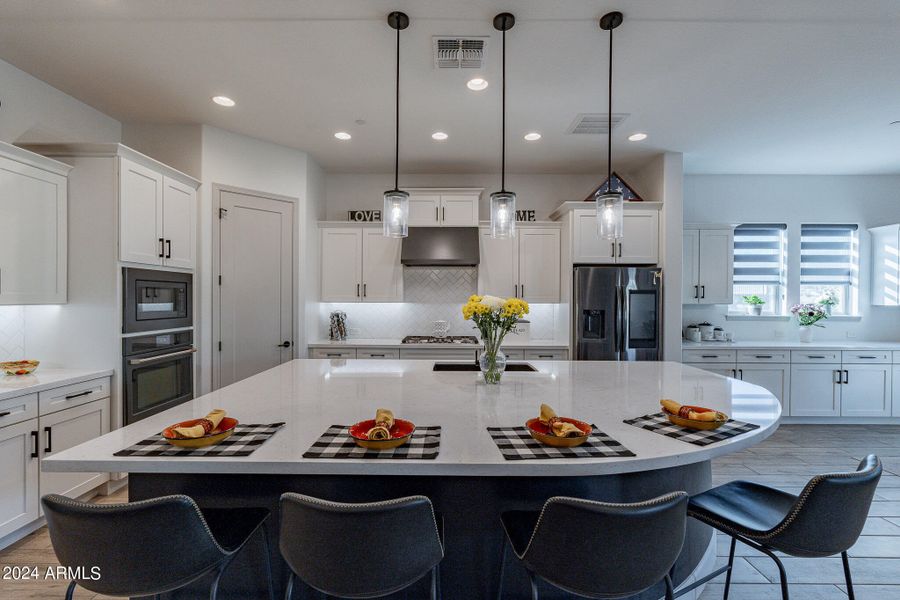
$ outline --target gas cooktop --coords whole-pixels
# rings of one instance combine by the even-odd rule
[[[430,336],[407,336],[402,339],[402,344],[478,344],[478,340],[473,336],[448,336],[441,338]]]

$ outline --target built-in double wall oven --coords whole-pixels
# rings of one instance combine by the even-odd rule
[[[130,268],[123,268],[123,374],[124,424],[129,424],[193,399],[193,356],[196,351],[193,342],[192,274],[186,273]]]

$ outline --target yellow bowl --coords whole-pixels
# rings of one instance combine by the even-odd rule
[[[580,446],[588,440],[593,429],[590,424],[579,420],[564,417],[559,420],[575,425],[585,434],[580,437],[558,437],[549,432],[547,425],[540,422],[540,419],[536,418],[529,419],[526,423],[526,428],[533,439],[542,444],[553,447],[564,447],[568,448]]]
[[[36,370],[40,363],[38,360],[22,360],[18,361],[14,361],[0,362],[0,369],[7,375],[24,375],[29,374]]]
[[[678,426],[696,430],[712,430],[716,429],[728,421],[729,416],[716,410],[716,421],[703,421],[683,418],[663,410],[670,422]]]
[[[231,436],[238,422],[237,420],[229,417],[224,417],[218,428],[209,434],[199,438],[183,438],[177,437],[173,430],[177,427],[191,427],[197,424],[202,419],[195,419],[172,425],[164,430],[163,436],[169,444],[177,447],[188,448],[201,448],[217,444]]]

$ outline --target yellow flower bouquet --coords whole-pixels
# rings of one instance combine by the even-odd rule
[[[485,348],[478,360],[486,383],[493,384],[499,383],[506,364],[506,357],[500,350],[500,346],[506,334],[515,328],[517,320],[529,312],[529,304],[522,299],[513,297],[505,299],[488,295],[472,295],[462,307],[463,316],[467,320],[472,320],[479,331]]]

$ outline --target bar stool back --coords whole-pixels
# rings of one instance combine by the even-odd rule
[[[295,493],[286,493],[281,496],[281,523],[280,546],[281,554],[292,571],[285,598],[289,599],[296,577],[317,591],[340,598],[378,598],[404,589],[431,572],[431,598],[438,598],[438,565],[443,557],[443,548],[432,504],[426,496],[413,496],[380,502],[362,503],[333,502]]]

